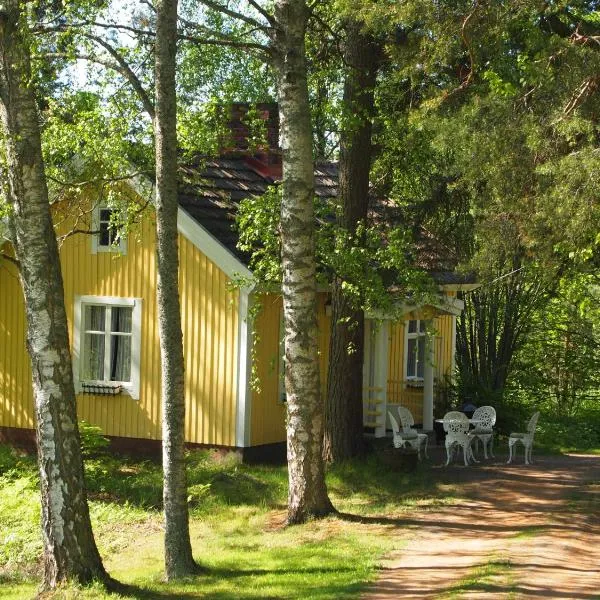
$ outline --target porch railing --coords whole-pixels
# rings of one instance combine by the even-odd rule
[[[363,389],[363,423],[364,427],[372,428],[376,436],[380,436],[385,435],[386,413],[385,408],[384,389],[380,387],[367,387]]]

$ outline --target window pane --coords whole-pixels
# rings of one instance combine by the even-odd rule
[[[411,333],[415,333],[417,330],[417,321],[415,320],[410,320],[409,323],[408,328],[408,332]]]
[[[417,371],[417,377],[422,378],[424,377],[425,353],[426,341],[424,337],[421,337],[418,342],[418,350],[417,352],[418,356]]]
[[[100,221],[103,222],[109,222],[112,211],[111,209],[100,209]]]
[[[408,345],[407,366],[407,370],[406,377],[414,377],[416,374],[416,361],[417,343],[417,339],[413,338],[408,340]]]
[[[111,352],[110,381],[116,381],[129,382],[131,379],[131,336],[113,335],[111,338]]]
[[[83,380],[104,380],[104,369],[105,339],[103,334],[98,334],[86,333],[84,336],[84,351]],[[85,307],[88,308],[97,308],[95,307]]]
[[[105,328],[105,308],[101,306],[91,306],[87,305],[85,308],[85,331],[100,331],[104,332]]]
[[[131,333],[132,329],[132,308],[128,307],[112,307],[111,314],[111,331],[116,332]]]
[[[419,323],[420,326],[419,329],[421,333],[425,333],[426,329],[426,321],[423,320],[419,321]]]
[[[100,233],[98,235],[98,244],[101,246],[109,246],[111,243],[111,231],[109,227],[109,223],[105,222],[101,222],[99,228]]]

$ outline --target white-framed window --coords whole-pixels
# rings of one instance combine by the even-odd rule
[[[417,319],[406,321],[405,326],[405,379],[410,382],[421,382],[424,380],[425,352],[427,339],[426,326],[426,321]]]
[[[94,208],[92,215],[92,230],[99,232],[92,235],[92,253],[105,252],[116,252],[122,254],[126,254],[127,248],[127,242],[125,234],[119,230],[116,224],[115,216],[117,209],[111,208],[104,205],[99,205]]]
[[[141,299],[93,296],[77,296],[75,300],[74,331],[74,374],[77,391],[105,395],[126,392],[134,398],[139,398],[140,379],[141,313]]]

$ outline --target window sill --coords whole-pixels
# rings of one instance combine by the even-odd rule
[[[405,384],[407,388],[423,388],[424,386],[424,380],[420,379],[417,379],[413,380],[406,380]]]
[[[106,396],[116,396],[124,393],[128,393],[128,390],[121,384],[96,383],[90,382],[82,382],[80,386],[82,394]]]

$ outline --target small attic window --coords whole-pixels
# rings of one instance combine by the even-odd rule
[[[117,212],[116,209],[100,205],[94,209],[93,218],[93,230],[97,232],[92,237],[92,253],[105,252],[114,252],[122,254],[126,254],[126,236],[117,228],[115,216]]]

